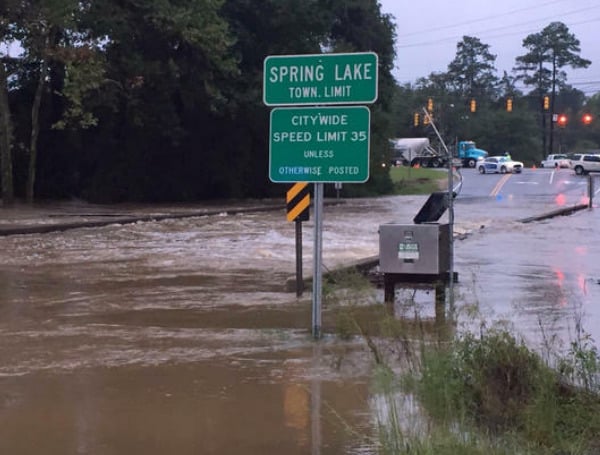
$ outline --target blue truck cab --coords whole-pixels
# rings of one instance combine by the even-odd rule
[[[461,161],[464,167],[475,168],[478,159],[483,159],[488,156],[488,152],[484,150],[477,148],[475,142],[471,141],[460,141],[457,145],[457,156]]]

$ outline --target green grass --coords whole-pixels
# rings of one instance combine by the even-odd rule
[[[600,398],[595,387],[576,387],[566,377],[548,366],[539,355],[532,351],[506,331],[493,329],[476,336],[468,333],[457,339],[445,349],[431,348],[423,352],[423,367],[416,380],[415,391],[429,416],[445,429],[458,424],[499,440],[518,442],[522,453],[541,454],[596,454],[600,448]],[[585,347],[577,347],[577,355],[597,358],[595,352],[587,351]]]
[[[394,194],[402,195],[415,194],[428,194],[435,191],[439,191],[444,185],[447,180],[447,175],[445,170],[441,170],[424,168],[413,168],[405,166],[390,167],[390,177],[394,186]]]

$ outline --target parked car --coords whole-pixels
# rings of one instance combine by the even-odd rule
[[[521,173],[523,166],[523,162],[512,160],[511,158],[504,156],[493,156],[477,161],[477,168],[480,174],[491,173]]]
[[[546,168],[570,168],[569,160],[566,154],[549,154],[545,160],[541,161],[541,167]]]
[[[590,172],[600,172],[600,154],[573,154],[570,160],[570,167],[574,170],[577,175],[584,175]]]

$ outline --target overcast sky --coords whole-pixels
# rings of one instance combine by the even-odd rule
[[[527,52],[521,45],[527,35],[539,32],[553,21],[563,22],[580,42],[581,51],[580,56],[593,62],[587,69],[579,70],[566,69],[569,83],[588,95],[600,92],[600,0],[429,0],[419,1],[379,0],[382,12],[395,16],[397,37],[396,44],[397,59],[394,74],[399,83],[413,82],[420,77],[427,77],[430,73],[447,71],[448,65],[456,55],[456,45],[464,35],[476,37],[490,46],[490,52],[496,56],[496,65],[501,75],[504,70],[510,73],[515,63],[515,58]]]

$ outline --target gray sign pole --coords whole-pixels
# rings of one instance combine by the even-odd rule
[[[312,314],[312,332],[314,340],[321,337],[321,303],[322,291],[322,231],[323,199],[324,187],[323,183],[314,183],[314,248],[313,257],[314,261],[313,270]]]

